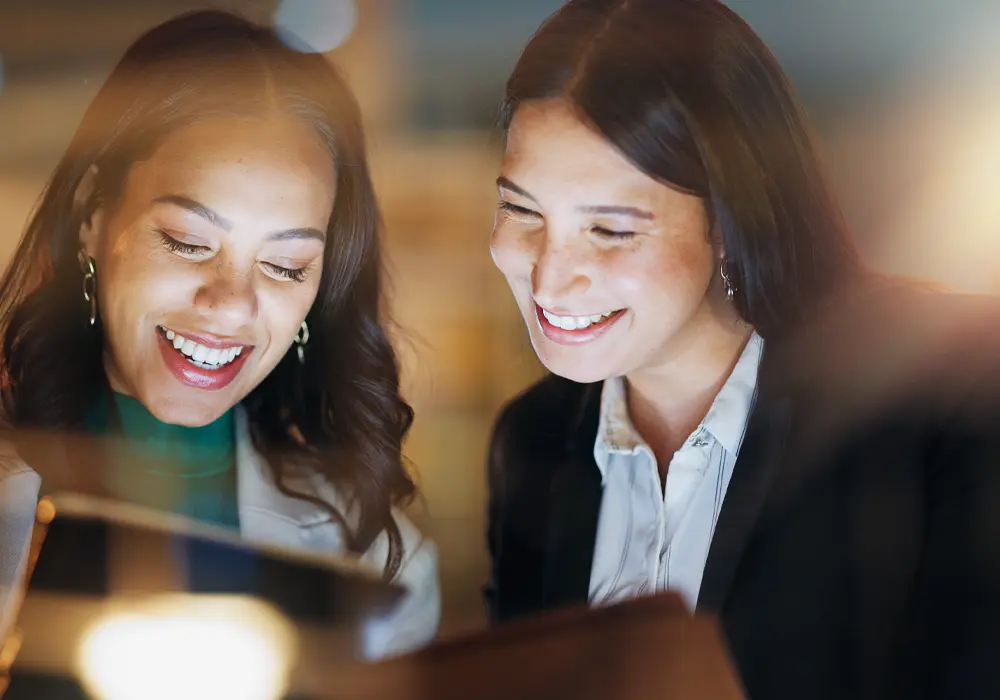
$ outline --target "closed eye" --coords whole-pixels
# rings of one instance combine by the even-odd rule
[[[594,233],[606,238],[617,238],[621,239],[626,238],[630,238],[636,235],[635,231],[623,230],[613,230],[598,226],[594,226],[592,229]]]
[[[260,264],[269,271],[272,275],[296,282],[301,282],[305,280],[308,270],[306,267],[300,268],[289,268],[266,262]]]
[[[160,236],[161,242],[167,249],[173,252],[188,255],[197,255],[211,252],[211,248],[207,246],[191,245],[178,240],[169,234],[165,230],[157,228],[156,233]]]
[[[160,236],[161,242],[168,250],[184,255],[197,256],[211,253],[212,249],[208,246],[192,245],[178,240],[162,229],[157,228],[156,233]],[[307,267],[299,268],[289,268],[266,262],[260,262],[261,266],[272,276],[296,282],[301,282],[305,280],[308,271]]]
[[[538,216],[538,213],[530,209],[516,205],[506,201],[502,200],[498,204],[499,209],[507,213],[522,216]]]

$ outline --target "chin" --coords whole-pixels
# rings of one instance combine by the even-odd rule
[[[543,366],[551,373],[574,382],[585,384],[601,382],[610,377],[615,375],[606,369],[591,363],[572,362],[562,361],[552,358],[540,357]]]
[[[205,405],[199,405],[190,401],[175,400],[164,397],[163,398],[143,403],[151,414],[160,421],[167,424],[195,428],[207,425],[215,421],[227,411],[231,406]]]
[[[551,373],[568,380],[583,384],[596,383],[616,375],[615,368],[608,363],[606,354],[592,352],[592,348],[565,346],[561,346],[550,341],[539,332],[531,329],[530,340],[537,357],[543,366]]]

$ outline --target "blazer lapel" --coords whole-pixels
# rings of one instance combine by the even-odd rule
[[[767,379],[766,350],[761,369],[758,394],[726,493],[708,554],[697,605],[698,612],[716,614],[720,613],[749,540],[752,534],[768,493],[782,462],[792,415],[793,399],[783,391],[772,391]]]
[[[545,607],[563,607],[588,603],[590,579],[602,493],[601,476],[592,454],[598,426],[601,388],[599,383],[584,386],[576,413],[568,421],[567,444],[564,458],[554,470],[550,485],[545,561],[542,596]]]

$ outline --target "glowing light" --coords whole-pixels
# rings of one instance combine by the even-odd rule
[[[287,688],[288,674],[296,652],[296,641],[292,627],[277,611],[251,598],[170,596],[141,604],[122,607],[95,621],[82,635],[77,656],[77,670],[87,690],[100,700],[175,700],[180,697],[189,700],[279,700]]]
[[[299,51],[307,53],[325,53],[341,45],[350,35],[354,29],[357,17],[356,8],[353,0],[282,0],[275,11],[274,22],[277,31],[287,45]]]
[[[893,270],[932,278],[963,291],[994,294],[1000,291],[997,272],[1000,261],[1000,202],[996,195],[1000,185],[1000,133],[996,126],[1000,110],[1000,98],[985,99],[977,94],[966,99],[940,100],[947,105],[932,114],[938,118],[934,122],[941,145],[934,152],[932,174],[890,224],[888,240],[894,241],[886,257],[891,261]]]

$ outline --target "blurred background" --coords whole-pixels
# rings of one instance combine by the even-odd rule
[[[45,181],[68,142],[89,101],[128,44],[147,28],[182,11],[209,6],[234,10],[259,21],[275,21],[329,55],[353,85],[367,121],[373,168],[384,214],[407,395],[418,415],[406,449],[424,494],[415,517],[439,543],[444,604],[443,634],[481,627],[484,621],[479,591],[488,571],[484,545],[484,459],[491,421],[499,406],[540,374],[519,316],[487,249],[496,197],[493,183],[502,143],[493,125],[505,78],[524,43],[542,20],[561,3],[557,0],[224,0],[203,3],[196,0],[4,0],[0,8],[0,259],[5,265]],[[872,264],[884,270],[923,276],[966,291],[1000,292],[1000,41],[1000,3],[990,0],[730,0],[729,4],[759,32],[785,66],[811,113],[831,175],[863,250]]]

